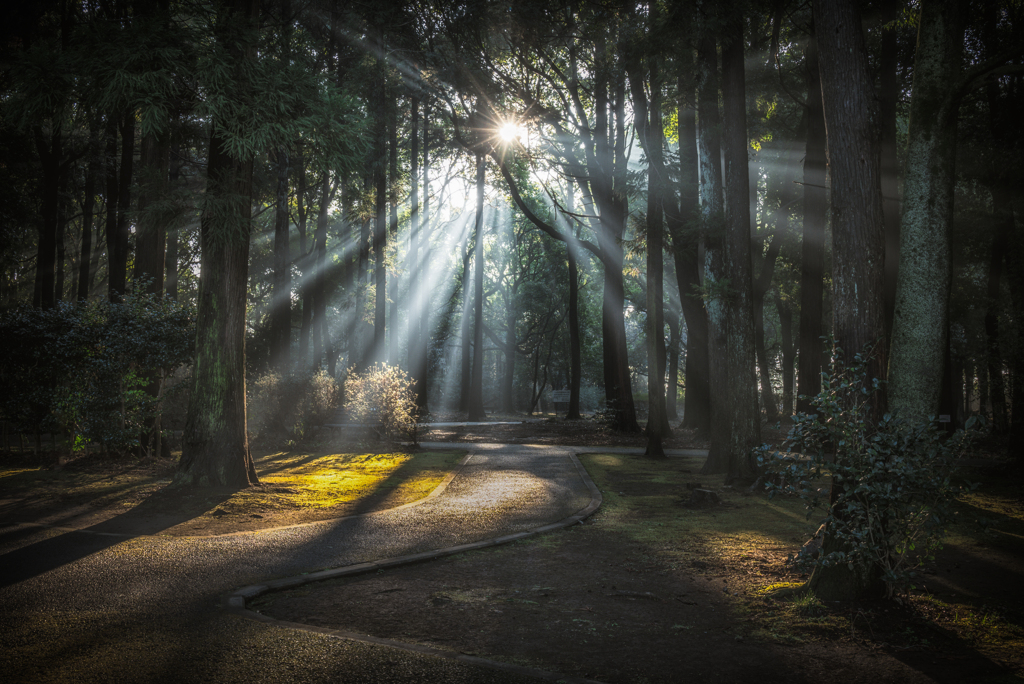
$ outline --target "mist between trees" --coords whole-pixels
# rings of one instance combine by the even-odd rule
[[[1024,433],[1022,175],[1021,7],[1005,3],[938,2],[865,4],[842,0],[807,3],[447,2],[44,0],[9,10],[2,31],[2,279],[5,345],[22,344],[29,308],[99,325],[132,312],[189,318],[188,408],[181,419],[181,483],[243,485],[255,481],[247,428],[246,385],[295,389],[304,382],[339,383],[382,362],[408,373],[420,417],[457,412],[469,418],[553,410],[551,390],[568,390],[565,418],[594,414],[614,431],[646,431],[651,455],[674,429],[711,439],[706,471],[753,480],[762,423],[787,419],[820,391],[827,337],[850,355],[871,348],[865,377],[884,381],[870,401],[874,419],[894,410],[908,422],[939,418],[954,427],[981,413],[1017,458]],[[39,379],[33,410],[3,409],[8,431],[29,434],[63,429],[42,389],[71,392],[50,368],[31,369],[15,354],[4,356],[4,378]],[[131,391],[157,398],[177,362],[122,356]],[[125,448],[157,448],[160,420],[151,418]],[[140,301],[158,302],[101,315],[87,305]]]

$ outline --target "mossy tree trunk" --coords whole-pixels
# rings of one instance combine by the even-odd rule
[[[201,269],[197,321],[197,339],[192,388],[183,440],[183,451],[176,478],[177,483],[201,486],[245,487],[258,482],[247,440],[244,343],[249,246],[251,233],[252,157],[236,158],[228,152],[223,127],[215,120],[209,148],[206,199],[200,227]],[[244,69],[243,62],[254,58],[254,48],[235,29],[255,24],[259,6],[256,0],[233,0],[220,7],[218,40],[228,43],[228,49],[237,69]]]
[[[952,223],[957,121],[960,98],[958,80],[963,47],[963,27],[961,1],[926,2],[922,4],[915,64],[908,139],[905,192],[900,241],[901,258],[897,285],[889,378],[889,402],[906,420],[921,420],[933,416],[937,411],[942,384],[947,338],[951,265],[949,232]]]

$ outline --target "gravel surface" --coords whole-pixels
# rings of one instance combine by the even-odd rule
[[[442,660],[425,655],[254,622],[224,612],[220,596],[240,586],[313,571],[462,544],[524,530],[568,517],[589,504],[590,495],[564,447],[479,446],[442,494],[416,506],[287,528],[211,538],[129,537],[18,524],[0,528],[0,671],[5,682],[68,681],[423,682],[523,681],[518,675]]]

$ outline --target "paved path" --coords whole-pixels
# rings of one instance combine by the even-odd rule
[[[475,445],[429,445],[470,447],[473,453],[443,491],[420,504],[361,516],[260,532],[213,537],[135,537],[17,525],[0,526],[0,677],[3,681],[232,682],[529,682],[521,673],[478,667],[466,662],[261,623],[231,613],[229,595],[241,587],[315,571],[426,552],[536,529],[582,512],[594,498],[570,447]]]

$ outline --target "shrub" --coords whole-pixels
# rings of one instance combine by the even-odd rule
[[[340,403],[340,394],[338,382],[323,369],[313,373],[299,373],[283,376],[274,372],[264,374],[247,384],[247,404],[248,432],[257,440],[266,439],[274,432],[284,433],[292,438],[300,439],[308,435],[316,428],[322,427],[334,414]]]
[[[346,410],[353,420],[370,425],[379,437],[391,439],[405,437],[415,441],[416,415],[415,395],[412,389],[413,381],[403,370],[380,363],[361,374],[350,373],[345,383]]]
[[[0,345],[6,350],[0,362],[0,378],[5,390],[0,396],[0,413],[20,431],[63,433],[71,451],[79,451],[91,440],[115,450],[127,450],[137,446],[145,423],[160,411],[159,399],[145,391],[151,379],[164,376],[191,360],[194,338],[192,311],[172,300],[145,295],[129,295],[119,305],[105,302],[63,303],[46,310],[20,306],[0,316]]]
[[[782,478],[774,478],[766,485],[772,495],[781,492],[799,495],[806,503],[809,518],[816,511],[825,511],[825,532],[838,542],[836,551],[797,561],[825,566],[841,563],[867,568],[874,564],[880,570],[889,597],[913,587],[914,568],[931,559],[953,517],[952,504],[965,487],[955,480],[956,461],[969,449],[970,435],[962,430],[949,437],[933,421],[912,425],[887,412],[876,425],[868,420],[869,400],[881,383],[876,379],[866,385],[865,355],[857,355],[851,367],[842,367],[840,350],[834,349],[830,373],[823,373],[823,389],[811,402],[817,413],[796,415],[786,454],[771,451],[767,444],[759,449],[758,462]],[[818,488],[825,475],[832,476],[832,493]]]

